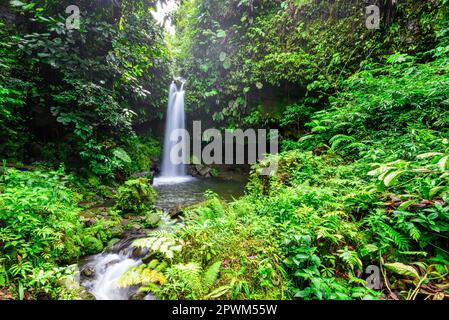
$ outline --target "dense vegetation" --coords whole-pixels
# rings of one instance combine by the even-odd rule
[[[177,35],[165,35],[148,13],[152,4],[146,1],[116,1],[117,6],[92,4],[81,30],[66,32],[57,13],[65,6],[52,1],[12,2],[8,7],[9,16],[0,20],[0,129],[0,154],[5,159],[0,182],[0,297],[33,298],[48,292],[54,298],[71,298],[77,294],[66,291],[59,281],[71,272],[66,266],[86,254],[100,252],[126,214],[143,216],[143,222],[155,219],[151,208],[156,195],[145,179],[127,181],[116,193],[117,204],[106,218],[87,223],[81,214],[80,200],[92,203],[113,196],[113,188],[101,184],[125,181],[134,172],[149,170],[149,158],[160,153],[155,137],[134,135],[141,128],[152,128],[151,120],[162,117],[170,69],[188,77],[188,105],[193,119],[199,113],[223,127],[262,127],[280,129],[282,153],[253,166],[245,196],[229,204],[210,191],[206,202],[184,210],[183,223],[134,242],[135,247],[152,249],[144,264],[129,270],[120,280],[120,286],[140,285],[143,292],[154,292],[163,299],[442,299],[449,298],[449,55],[449,1],[373,0],[381,9],[382,22],[379,30],[366,29],[365,1],[231,0],[185,0],[171,17],[177,28]],[[366,288],[369,266],[379,267],[382,289]],[[277,159],[280,169],[271,176],[260,176],[260,169]],[[8,164],[24,170],[23,163],[34,165],[32,171],[21,172]],[[38,165],[53,166],[53,172],[34,168]]]

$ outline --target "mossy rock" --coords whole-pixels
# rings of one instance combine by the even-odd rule
[[[122,212],[122,214],[141,214],[148,211],[152,209],[157,197],[157,194],[147,178],[140,178],[127,181],[125,184],[118,189],[116,197],[116,208]]]
[[[104,247],[102,242],[98,239],[92,236],[86,236],[83,240],[83,244],[85,251],[89,254],[94,254],[98,253],[102,251]]]
[[[109,228],[107,231],[109,231],[112,237],[117,238],[115,237],[120,237],[124,232],[125,231],[123,227],[119,224],[118,224],[114,226]]]

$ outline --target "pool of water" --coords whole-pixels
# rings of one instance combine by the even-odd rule
[[[158,193],[158,198],[155,206],[159,209],[169,211],[175,208],[178,208],[196,204],[205,200],[205,192],[209,190],[218,194],[223,200],[230,201],[243,195],[246,182],[247,182],[245,177],[235,178],[228,180],[217,178],[203,178],[184,177],[180,178],[156,178],[154,184],[155,189]]]
[[[125,300],[132,299],[137,293],[138,287],[120,288],[117,283],[121,277],[129,268],[137,266],[143,263],[140,258],[134,256],[133,251],[132,242],[141,236],[132,234],[123,236],[125,237],[103,253],[85,258],[80,264],[81,270],[89,268],[94,275],[91,277],[82,276],[81,283],[88,291],[94,295],[97,300]],[[224,200],[230,201],[243,195],[246,182],[246,177],[237,177],[230,180],[215,178],[203,178],[184,177],[175,179],[165,178],[155,179],[154,187],[158,193],[157,208],[169,212],[176,208],[180,208],[199,203],[205,200],[205,192],[209,190],[215,192]],[[149,294],[144,299],[148,300],[155,299],[153,295]]]

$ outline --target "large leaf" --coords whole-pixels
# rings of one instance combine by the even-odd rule
[[[115,157],[125,163],[131,163],[132,161],[130,157],[126,151],[121,148],[118,148],[114,149],[113,153]]]
[[[449,157],[449,155],[444,157],[438,162],[438,167],[443,171],[447,169]]]
[[[414,278],[414,279],[419,280],[420,276],[418,272],[414,267],[398,262],[396,263],[391,263],[383,265],[389,270],[397,274],[398,274]]]
[[[401,175],[405,173],[407,171],[395,171],[390,173],[384,178],[384,182],[385,186],[389,187],[393,185]]]

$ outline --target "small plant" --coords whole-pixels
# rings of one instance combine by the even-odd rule
[[[222,262],[221,261],[217,261],[204,270],[198,263],[178,264],[167,269],[165,273],[169,282],[169,285],[174,286],[175,290],[179,290],[178,294],[181,294],[190,299],[215,299],[225,294],[230,290],[229,286],[223,286],[211,292],[211,289],[217,280]]]

